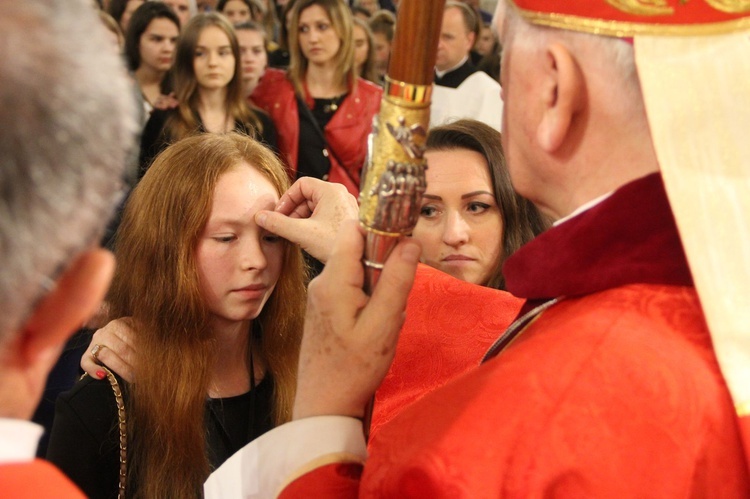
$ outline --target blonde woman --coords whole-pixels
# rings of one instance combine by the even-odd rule
[[[251,97],[254,103],[269,113],[279,132],[279,151],[296,177],[310,176],[344,184],[352,194],[358,195],[361,169],[365,159],[372,118],[378,111],[382,92],[379,87],[357,76],[354,63],[353,22],[350,10],[343,0],[300,0],[295,2],[291,12],[288,43],[290,54],[290,65],[287,71],[268,69]]]

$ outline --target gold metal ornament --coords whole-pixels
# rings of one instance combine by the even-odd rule
[[[667,0],[606,0],[607,3],[617,9],[630,14],[644,16],[658,16],[671,15],[674,13],[674,9],[668,5]]]
[[[367,245],[365,262],[367,277],[366,288],[373,289],[386,258],[400,237],[411,233],[416,224],[421,206],[421,199],[426,187],[424,151],[429,121],[431,86],[411,85],[387,79],[380,112],[373,120],[373,131],[369,138],[369,155],[364,169],[360,197],[360,222],[367,231]]]

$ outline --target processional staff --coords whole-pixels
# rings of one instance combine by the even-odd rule
[[[369,293],[374,288],[386,258],[401,236],[409,234],[416,224],[420,207],[421,197],[426,185],[424,173],[425,165],[423,154],[429,120],[430,102],[435,62],[445,0],[402,0],[399,7],[392,52],[380,111],[374,120],[372,133],[369,139],[369,151],[362,178],[359,219],[367,233],[365,290]]]

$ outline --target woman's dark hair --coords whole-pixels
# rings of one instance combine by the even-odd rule
[[[176,25],[179,33],[180,27],[180,23],[179,19],[173,10],[167,5],[161,2],[153,1],[147,1],[136,9],[131,17],[125,37],[125,56],[129,70],[133,71],[137,70],[141,63],[140,56],[140,41],[141,37],[153,20],[161,18],[167,19],[171,21]]]
[[[281,35],[278,41],[280,48],[284,50],[288,50],[289,48],[288,42],[289,36],[289,29],[286,22],[287,16],[290,13],[297,1],[298,0],[289,0],[285,7],[283,9],[281,13],[280,25],[281,27]]]
[[[107,9],[107,13],[111,15],[119,24],[127,4],[129,0],[111,0]]]
[[[505,260],[522,246],[549,227],[549,221],[531,202],[517,194],[513,189],[501,142],[501,134],[490,126],[475,120],[464,119],[445,125],[432,128],[427,137],[426,147],[428,151],[442,151],[460,149],[470,150],[480,154],[487,160],[494,195],[501,214],[502,224],[498,229],[503,231],[502,242],[502,254],[486,286],[498,289],[504,289],[505,284],[502,272],[502,266]]]
[[[479,70],[484,72],[494,79],[499,82],[500,69],[501,65],[501,45],[496,39],[492,47],[491,51],[482,58],[476,66]]]
[[[235,32],[240,31],[248,31],[257,32],[263,35],[264,39],[264,46],[267,51],[268,37],[264,27],[260,24],[254,21],[246,21],[239,24],[234,25]]]
[[[372,15],[369,20],[369,25],[373,34],[382,34],[385,36],[389,43],[391,43],[394,37],[396,18],[392,12],[385,10],[379,10]]]

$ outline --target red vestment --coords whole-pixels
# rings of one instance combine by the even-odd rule
[[[37,459],[29,462],[0,465],[0,497],[7,499],[30,499],[49,498],[72,499],[84,499],[85,495],[65,475],[49,462]]]
[[[418,268],[415,283],[409,295],[406,310],[406,319],[399,338],[395,358],[387,374],[376,393],[370,435],[372,439],[379,429],[406,407],[426,394],[479,365],[484,354],[497,337],[498,331],[502,331],[510,324],[522,305],[522,301],[506,292],[472,284],[457,279],[433,268],[420,264]]]
[[[381,429],[371,443],[367,465],[345,462],[321,466],[295,480],[282,491],[281,497],[428,497],[432,498],[533,497],[750,497],[750,484],[733,405],[720,372],[659,174],[653,174],[624,186],[600,204],[537,237],[509,259],[504,270],[509,291],[534,303],[554,297],[562,299],[535,319],[507,348],[489,361],[411,405]]]

